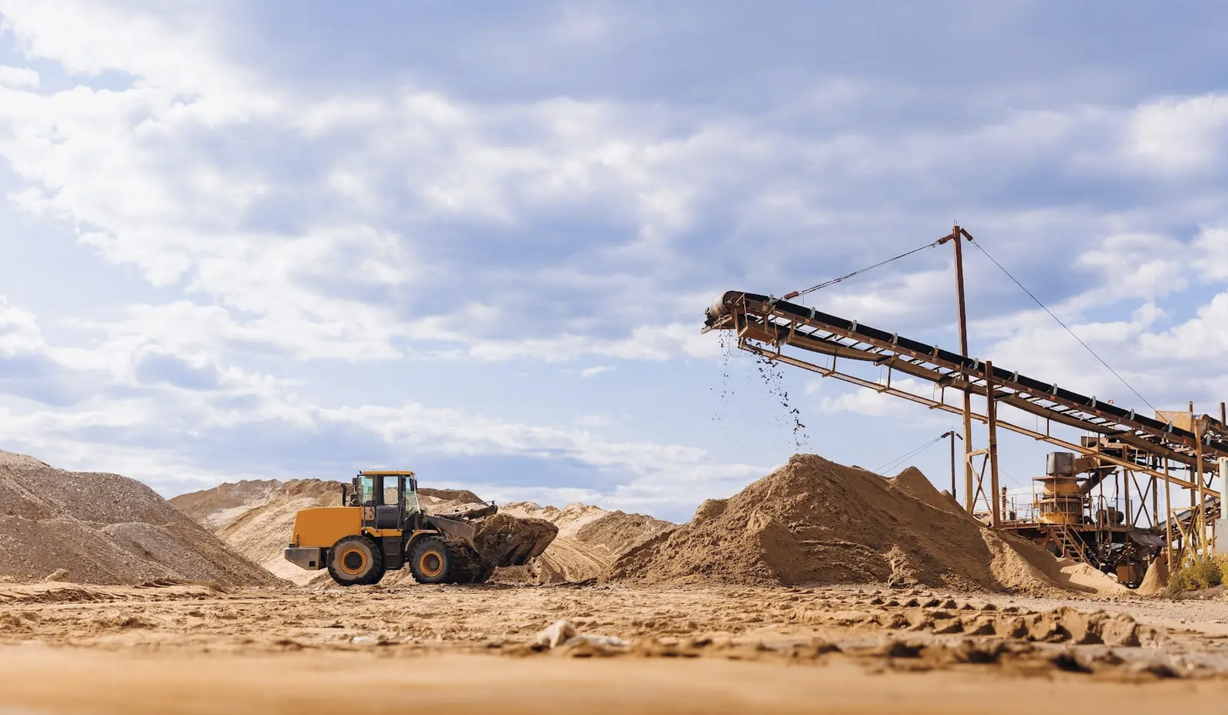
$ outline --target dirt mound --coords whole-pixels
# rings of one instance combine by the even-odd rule
[[[651,582],[715,582],[753,584],[919,583],[927,586],[978,590],[1043,591],[1063,588],[1095,594],[1104,584],[1082,584],[1048,553],[1021,539],[993,532],[950,507],[949,500],[931,486],[917,470],[907,470],[895,479],[886,479],[866,470],[839,465],[815,455],[795,455],[788,464],[727,500],[704,502],[690,523],[656,536],[615,560],[605,578]]]
[[[628,514],[621,511],[614,511],[581,527],[575,534],[575,540],[588,546],[595,551],[604,551],[612,559],[622,554],[646,540],[675,527],[675,524],[640,514]]]
[[[446,503],[459,505],[478,504],[484,503],[480,497],[471,491],[460,489],[449,489],[421,488],[417,491],[421,501],[425,497],[434,504]]]
[[[1150,564],[1143,580],[1137,590],[1138,594],[1144,596],[1156,596],[1164,593],[1168,587],[1170,572],[1165,558],[1158,558]]]
[[[198,518],[202,524],[209,528],[232,548],[277,576],[298,584],[306,583],[320,573],[303,570],[285,560],[282,552],[289,542],[297,512],[302,509],[324,506],[339,506],[341,502],[340,483],[309,479],[275,483],[274,488],[262,494],[257,490],[247,490],[250,501],[230,506],[221,503],[218,509]],[[234,494],[240,494],[242,490],[230,490]]]
[[[581,528],[594,521],[602,518],[611,513],[599,507],[577,503],[570,504],[561,509],[553,506],[541,506],[533,502],[512,502],[501,506],[500,512],[524,518],[539,518],[550,522],[559,528],[559,536],[563,538],[573,537]]]
[[[949,493],[937,489],[922,472],[914,467],[909,467],[889,480],[895,487],[930,506],[970,520],[974,520]]]
[[[508,582],[551,583],[577,582],[597,578],[621,555],[630,549],[666,530],[674,528],[674,524],[644,515],[605,510],[595,506],[573,503],[561,509],[553,506],[543,507],[531,502],[516,502],[502,506],[500,512],[523,518],[543,519],[558,527],[558,535],[539,559],[525,569],[501,569],[495,579]]]
[[[282,483],[276,480],[246,480],[235,483],[223,483],[213,488],[174,497],[169,500],[172,505],[198,523],[213,531],[224,526],[240,516],[248,510],[262,503]]]
[[[33,582],[47,579],[96,584],[136,584],[161,579],[213,582],[225,586],[270,585],[278,582],[273,576],[230,549],[142,483],[114,474],[71,472],[56,469],[28,456],[0,452],[0,578]]]

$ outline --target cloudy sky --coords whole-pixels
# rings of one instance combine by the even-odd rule
[[[375,2],[174,0],[0,0],[0,448],[32,454],[61,467],[124,472],[170,495],[240,478],[343,477],[370,466],[415,468],[425,484],[469,486],[490,499],[581,500],[683,520],[704,497],[726,496],[802,449],[873,469],[952,427],[956,420],[789,370],[764,380],[753,360],[700,333],[703,307],[728,288],[784,294],[938,239],[956,219],[1156,406],[1213,410],[1228,394],[1228,6],[1215,2],[1056,1],[946,2]],[[975,250],[966,256],[973,354],[1118,403],[1146,407]],[[909,336],[956,348],[951,257],[944,246],[811,296],[814,306]],[[1041,470],[1045,447],[1003,437],[1007,485],[1020,486]],[[944,450],[931,448],[915,461],[941,485],[949,478]],[[801,445],[775,392],[783,388],[807,425]]]

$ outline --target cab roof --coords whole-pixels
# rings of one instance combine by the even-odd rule
[[[359,476],[407,476],[411,477],[416,476],[413,471],[403,470],[364,470],[359,472]]]

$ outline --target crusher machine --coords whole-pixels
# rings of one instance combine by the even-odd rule
[[[989,449],[975,450],[966,438],[964,508],[990,525],[1026,537],[1054,553],[1084,562],[1115,576],[1125,585],[1138,586],[1151,560],[1210,543],[1214,539],[1211,524],[1222,526],[1220,494],[1211,488],[1211,479],[1228,465],[1228,432],[1224,419],[1184,412],[1158,412],[1151,416],[941,348],[770,296],[731,290],[706,310],[704,332],[723,329],[736,335],[736,347],[759,356],[939,410],[965,416],[965,434],[971,420],[989,425]],[[1045,474],[1035,480],[1033,501],[1026,510],[1014,509],[996,481],[996,431],[998,427],[1057,446],[1061,451],[1048,454]],[[992,449],[995,467],[988,484],[984,470]],[[976,456],[984,456],[978,476],[973,466]],[[972,399],[956,405],[967,393]]]

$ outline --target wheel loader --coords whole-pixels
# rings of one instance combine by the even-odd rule
[[[441,514],[426,514],[419,505],[417,479],[413,471],[360,471],[349,486],[341,485],[341,506],[307,508],[297,513],[289,546],[284,551],[285,559],[304,569],[317,570],[326,568],[335,582],[343,586],[378,584],[387,571],[408,567],[415,581],[421,584],[458,583],[478,583],[486,581],[497,567],[522,565],[543,552],[557,534],[557,527],[540,519],[519,519],[501,514],[493,503],[466,511]]]

